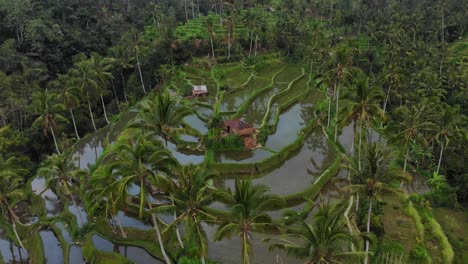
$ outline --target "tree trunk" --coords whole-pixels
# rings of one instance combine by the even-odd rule
[[[242,264],[249,264],[250,262],[249,263],[248,246],[248,235],[246,231],[243,231],[242,249]]]
[[[332,98],[329,94],[329,102],[328,113],[327,124],[327,128],[328,128],[330,124],[331,114],[331,106]]]
[[[93,115],[90,102],[89,98],[89,94],[87,92],[87,99],[89,112],[93,127],[96,132],[97,130],[96,126],[95,124]]]
[[[146,93],[146,91],[142,75],[141,68],[139,60],[138,52],[136,53],[137,65],[139,73],[140,80],[142,85],[142,88],[145,95]]]
[[[231,21],[230,20],[227,24],[228,28],[228,59],[230,58],[231,50],[231,29],[230,25]]]
[[[211,44],[212,56],[213,60],[215,57],[214,46],[213,41],[213,37],[211,31],[210,33],[210,40]]]
[[[195,18],[195,13],[194,0],[192,0],[192,18]]]
[[[59,155],[61,154],[60,149],[59,151],[57,140],[52,126],[51,125],[50,129],[54,142],[56,150]]]
[[[165,250],[164,245],[162,239],[161,233],[159,228],[158,223],[157,217],[155,213],[151,213],[153,224],[156,234],[160,246],[161,252],[162,254],[166,264],[170,264],[172,263],[167,254]],[[149,202],[148,201],[149,208],[152,209],[151,203]]]
[[[366,228],[367,233],[370,233],[370,225],[371,219],[372,207],[372,203],[373,201],[372,196],[369,201],[368,215],[367,218],[367,230]],[[370,244],[369,240],[366,240],[366,244],[365,249],[366,254],[364,262],[364,264],[366,264],[368,263],[368,259],[369,247]]]
[[[440,148],[441,148],[440,150],[439,161],[438,159],[437,173],[439,174],[441,163],[443,154],[444,146],[444,140],[442,140]]]
[[[128,101],[126,89],[125,77],[124,74],[123,69],[121,69],[122,85],[124,96],[126,102],[128,105]]]
[[[176,224],[175,226],[176,236],[178,241],[181,248],[184,249],[184,244],[182,240],[180,232]],[[173,214],[175,222],[177,220],[177,216],[175,208],[174,210],[174,213]],[[172,203],[174,207],[174,202],[172,202]]]
[[[74,128],[75,133],[78,140],[80,139],[77,129],[76,122],[74,116],[73,111],[71,107],[69,107],[69,110],[71,115],[72,121]]]
[[[105,105],[104,101],[103,96],[104,95],[100,94],[101,101],[104,115],[105,119],[108,125],[109,124],[110,124],[109,120],[108,119]]]
[[[383,112],[385,115],[386,111],[387,104],[389,100],[389,96],[392,84],[392,80],[391,79],[387,92],[386,97],[384,101],[383,108]]]
[[[357,213],[359,209],[360,195],[358,192],[356,195],[356,208],[355,210]]]
[[[184,4],[185,16],[187,22],[188,20],[187,5],[187,0],[184,0]]]
[[[258,42],[258,35],[256,35],[255,42],[254,56],[257,56]]]
[[[118,215],[118,212],[116,216],[119,227],[120,230],[123,238],[127,238],[127,235],[124,229],[123,228],[121,218],[119,214]]]
[[[344,218],[345,218],[349,233],[352,234],[353,234],[353,230],[349,218],[348,214],[352,207],[354,199],[353,195],[351,195],[348,206],[344,213]],[[355,249],[355,248],[353,243],[351,243],[351,248],[354,253]]]
[[[14,232],[19,244],[20,244],[21,248],[26,251],[26,250],[20,238],[16,229],[16,225],[15,220],[13,220],[12,227]]]
[[[442,43],[445,43],[445,34],[444,30],[445,32],[444,26],[445,28],[444,21],[444,3],[442,3],[442,8],[441,23],[441,37]]]
[[[117,93],[115,87],[115,85],[112,78],[110,79],[111,81],[111,83],[114,95],[116,100],[117,106],[117,107],[120,113],[120,104]]]
[[[336,90],[337,90],[336,105],[336,111],[335,118],[336,116],[335,130],[335,134],[334,138],[335,142],[337,140],[338,126],[338,119],[339,103],[339,98],[340,84],[338,84]]]
[[[250,34],[250,44],[249,53],[249,57],[251,56],[253,44],[253,32],[254,34],[253,29]]]

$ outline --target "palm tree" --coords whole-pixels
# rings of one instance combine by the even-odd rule
[[[360,263],[361,258],[366,253],[357,251],[350,251],[350,244],[355,247],[359,247],[359,242],[358,238],[347,231],[343,215],[345,207],[341,205],[327,205],[322,202],[318,211],[314,216],[312,222],[308,223],[302,220],[300,226],[296,228],[289,228],[286,234],[272,239],[281,241],[274,244],[269,249],[278,249],[286,251],[286,253],[307,261],[303,262],[309,264],[348,263]]]
[[[175,220],[165,230],[175,227],[178,232],[177,226],[181,223],[184,223],[186,233],[191,234],[198,246],[200,256],[202,263],[205,263],[205,258],[207,254],[207,237],[201,222],[214,222],[216,218],[205,209],[214,201],[215,188],[207,183],[212,179],[213,175],[208,173],[201,167],[190,164],[181,169],[180,173],[176,179],[171,179],[164,177],[159,181],[158,186],[167,186],[167,192],[170,193],[170,198],[173,204],[168,206],[162,206],[158,209],[163,211],[168,210],[175,210]]]
[[[18,217],[13,209],[16,204],[23,196],[23,185],[24,177],[28,172],[28,170],[24,169],[20,166],[17,165],[22,163],[20,160],[14,156],[7,159],[3,159],[0,155],[0,209],[1,213],[0,217],[6,217],[7,219],[12,225],[13,230],[17,240],[21,247],[25,250],[25,248],[20,238],[16,229],[16,225],[19,221]]]
[[[111,58],[103,57],[97,55],[91,56],[90,61],[93,66],[93,76],[97,85],[94,90],[99,94],[101,100],[104,116],[108,125],[110,123],[107,116],[107,113],[103,97],[103,95],[106,91],[104,87],[108,85],[109,80],[113,78],[112,74],[110,71],[113,62]]]
[[[208,36],[209,34],[211,46],[212,56],[213,60],[215,58],[214,45],[213,40],[215,36],[214,26],[214,22],[212,17],[211,16],[207,16],[204,20],[204,23]]]
[[[360,162],[351,162],[348,168],[351,172],[353,178],[366,179],[361,183],[356,183],[343,187],[352,193],[360,193],[367,196],[369,201],[367,220],[367,233],[370,233],[371,223],[371,218],[373,202],[378,199],[402,193],[402,189],[393,187],[396,183],[410,180],[411,176],[395,165],[395,156],[394,152],[378,143],[373,143],[364,145],[364,157],[361,158],[361,169],[355,165]],[[367,255],[369,252],[369,240],[366,240],[366,246],[365,250]],[[364,263],[368,263],[368,256],[366,255]]]
[[[126,33],[124,37],[124,41],[126,42],[129,47],[129,48],[134,54],[136,60],[137,66],[138,71],[142,87],[143,93],[146,94],[146,91],[144,82],[142,74],[140,61],[139,58],[139,53],[140,55],[142,45],[141,40],[141,35],[138,30],[134,29],[132,29]]]
[[[401,121],[393,121],[389,123],[388,128],[390,130],[396,130],[394,131],[389,131],[394,135],[390,140],[398,143],[403,142],[404,158],[404,163],[403,170],[406,171],[410,148],[409,144],[413,142],[418,142],[425,145],[424,132],[431,130],[434,126],[433,122],[429,121],[429,118],[432,114],[430,110],[430,103],[426,100],[424,100],[417,105],[398,107],[395,112]]]
[[[79,170],[75,164],[73,159],[70,157],[69,152],[66,152],[62,154],[55,154],[48,156],[38,171],[38,175],[43,175],[46,179],[48,186],[58,186],[57,190],[61,191],[64,190],[66,195],[71,198],[76,209],[77,203],[72,192],[71,193],[70,188],[73,184],[73,182],[78,182],[79,174],[83,172]],[[77,208],[80,222],[84,223],[82,216]]]
[[[115,66],[120,72],[121,77],[122,81],[122,88],[126,104],[127,102],[128,104],[128,98],[126,90],[126,83],[124,71],[127,69],[130,69],[134,67],[131,63],[131,59],[129,54],[128,53],[128,48],[123,45],[117,45],[117,46],[110,48],[110,50],[109,51],[113,59],[114,64]]]
[[[122,201],[126,201],[127,191],[132,184],[136,184],[140,187],[139,202],[139,219],[143,217],[144,208],[146,203],[151,211],[152,203],[149,199],[150,194],[154,191],[151,182],[155,182],[156,175],[155,171],[170,171],[169,166],[175,162],[171,157],[169,152],[162,147],[150,134],[146,134],[140,129],[136,129],[130,128],[123,132],[114,147],[113,151],[110,152],[105,159],[112,159],[111,164],[113,175],[117,177],[114,182],[107,187],[116,191],[116,199]],[[165,251],[156,213],[153,210],[151,214],[156,233],[164,259],[167,264],[171,262]]]
[[[102,164],[94,171],[90,180],[90,184],[91,188],[88,191],[85,197],[89,206],[88,211],[91,214],[100,214],[110,219],[115,215],[123,238],[127,238],[127,234],[123,228],[120,215],[118,214],[118,210],[125,207],[125,200],[121,200],[124,196],[117,197],[117,190],[113,184],[115,180],[113,176],[113,170],[111,164]]]
[[[193,112],[193,110],[182,104],[168,93],[166,92],[151,95],[139,103],[139,113],[132,126],[140,127],[151,133],[158,133],[162,134],[166,142],[172,127],[178,126],[184,117]]]
[[[69,110],[77,140],[81,139],[80,138],[77,128],[75,119],[73,111],[73,108],[76,108],[79,104],[79,100],[81,93],[77,86],[72,83],[74,80],[67,75],[58,74],[55,83],[61,88],[60,95],[61,99],[68,110]]]
[[[246,264],[250,263],[251,241],[253,232],[262,232],[268,230],[279,230],[279,226],[272,222],[271,217],[265,212],[283,204],[284,200],[280,197],[269,193],[269,188],[263,185],[254,185],[252,180],[242,180],[236,179],[234,193],[230,190],[220,192],[222,199],[230,208],[228,222],[223,223],[218,229],[215,235],[215,240],[220,240],[226,237],[230,237],[233,235],[237,235],[241,237],[242,249],[242,263]]]
[[[351,90],[345,90],[344,96],[343,110],[346,122],[353,121],[354,123],[354,134],[356,138],[356,124],[359,124],[360,131],[359,132],[358,155],[358,162],[360,158],[363,129],[363,123],[366,131],[371,119],[374,117],[378,117],[383,118],[383,110],[379,107],[379,102],[383,97],[383,91],[380,89],[375,87],[371,88],[369,85],[369,79],[362,75],[358,75],[355,79]]]
[[[89,114],[94,130],[97,131],[97,129],[94,120],[90,99],[90,92],[94,92],[95,90],[99,89],[99,83],[96,81],[94,72],[93,71],[93,64],[91,60],[83,60],[75,64],[75,68],[71,70],[72,75],[77,79],[76,82],[77,88],[86,93],[86,97],[88,105]]]
[[[462,116],[460,113],[460,105],[451,106],[444,104],[441,111],[438,112],[437,118],[435,124],[437,128],[436,140],[440,143],[440,151],[438,163],[437,168],[437,173],[439,173],[443,155],[443,152],[450,143],[452,138],[453,139],[459,136],[466,137],[466,130],[461,129],[463,123]]]
[[[47,136],[49,131],[51,132],[54,142],[57,153],[60,154],[60,151],[58,145],[57,140],[54,129],[57,129],[57,122],[68,122],[65,117],[57,113],[64,110],[65,106],[61,104],[56,103],[58,95],[47,90],[41,92],[37,92],[32,95],[32,107],[34,110],[39,115],[33,123],[31,127],[37,127],[42,126],[43,128],[44,135]]]

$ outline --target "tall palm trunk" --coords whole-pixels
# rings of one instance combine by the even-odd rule
[[[213,37],[211,32],[210,34],[210,40],[211,44],[212,56],[213,60],[215,57],[214,46],[213,41]]]
[[[228,24],[228,58],[230,58],[231,52],[231,27],[230,25],[231,21],[229,21]]]
[[[443,154],[444,146],[444,140],[442,140],[440,148],[441,148],[440,150],[439,161],[438,159],[437,173],[439,173],[440,168]]]
[[[352,234],[353,234],[353,229],[351,223],[349,219],[349,211],[351,210],[353,203],[354,199],[353,195],[351,195],[348,206],[344,213],[344,218],[345,218],[349,233]],[[355,251],[355,248],[353,243],[351,243],[351,247],[352,251]]]
[[[250,34],[250,42],[249,53],[249,57],[251,56],[253,44],[253,35],[254,31],[252,30]]]
[[[166,264],[170,264],[172,263],[167,254],[165,250],[164,245],[162,239],[161,233],[159,228],[157,216],[155,213],[151,213],[153,224],[156,234],[160,246],[161,252],[162,254]],[[152,208],[151,203],[148,200],[148,204],[151,211]]]
[[[61,154],[60,149],[59,151],[57,140],[52,126],[51,125],[50,129],[54,142],[56,150],[59,155]]]
[[[140,81],[141,81],[142,87],[144,94],[146,94],[146,91],[142,75],[142,73],[139,59],[138,52],[136,52],[137,65],[139,73]]]
[[[16,228],[16,218],[15,214],[11,208],[7,204],[7,209],[9,213],[10,217],[10,222],[11,220],[13,230],[17,240],[20,245],[22,249],[26,251],[26,250],[23,244],[21,239],[20,238]]]
[[[384,101],[383,107],[383,111],[384,115],[386,113],[386,109],[389,99],[391,89],[392,83],[393,82],[390,82],[386,95],[386,97]]]
[[[95,124],[93,115],[91,106],[89,98],[89,94],[87,92],[87,96],[88,108],[90,116],[94,130],[97,131],[96,125]]]
[[[337,89],[336,106],[336,112],[335,116],[336,120],[335,127],[335,133],[334,138],[335,142],[337,140],[338,126],[338,120],[339,104],[339,97],[340,85],[339,82],[336,88]]]
[[[126,89],[125,75],[124,77],[123,67],[121,70],[122,86],[123,91],[125,100],[128,105],[128,101]]]
[[[117,107],[120,113],[120,104],[117,93],[115,87],[115,85],[112,78],[111,79],[110,78],[112,87],[116,102],[117,106]]]
[[[367,230],[366,228],[367,233],[370,233],[370,225],[372,209],[372,205],[373,201],[372,196],[369,201],[368,215],[367,218]],[[365,249],[366,254],[364,262],[364,264],[367,264],[368,262],[368,256],[370,243],[369,240],[366,240],[366,244]]]
[[[184,0],[184,4],[185,16],[187,22],[188,20],[187,5],[187,0]]]
[[[248,264],[250,263],[249,259],[248,248],[249,240],[247,231],[243,231],[242,233],[243,237],[242,244],[242,264]]]
[[[181,237],[180,231],[177,226],[176,224],[175,226],[176,236],[178,240],[179,244],[182,249],[184,249],[184,244]],[[173,213],[174,218],[175,222],[177,220],[177,216],[176,211],[175,209]],[[174,206],[174,202],[172,202],[173,207]]]
[[[332,98],[330,94],[329,96],[329,100],[328,113],[327,124],[327,128],[328,128],[330,124],[331,114],[331,108]]]
[[[108,125],[109,124],[110,124],[109,120],[108,119],[105,105],[104,101],[103,96],[104,95],[100,94],[101,101],[104,115],[105,119]]]
[[[120,230],[123,238],[127,238],[127,235],[124,229],[123,228],[123,227],[120,215],[119,216],[118,212],[116,216],[119,227]]]
[[[74,132],[75,130],[76,137],[79,141],[80,138],[77,130],[76,122],[74,116],[73,111],[71,107],[69,107],[70,114],[71,114],[72,121],[74,128]]]

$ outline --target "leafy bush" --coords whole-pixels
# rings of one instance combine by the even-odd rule
[[[430,259],[431,259],[426,249],[423,245],[419,244],[411,250],[409,254],[411,260],[416,262],[419,263],[430,263]]]

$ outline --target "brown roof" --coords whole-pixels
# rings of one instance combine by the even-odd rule
[[[225,120],[224,125],[229,127],[233,129],[244,129],[253,127],[244,121],[240,119],[231,119],[233,120],[226,121]]]

